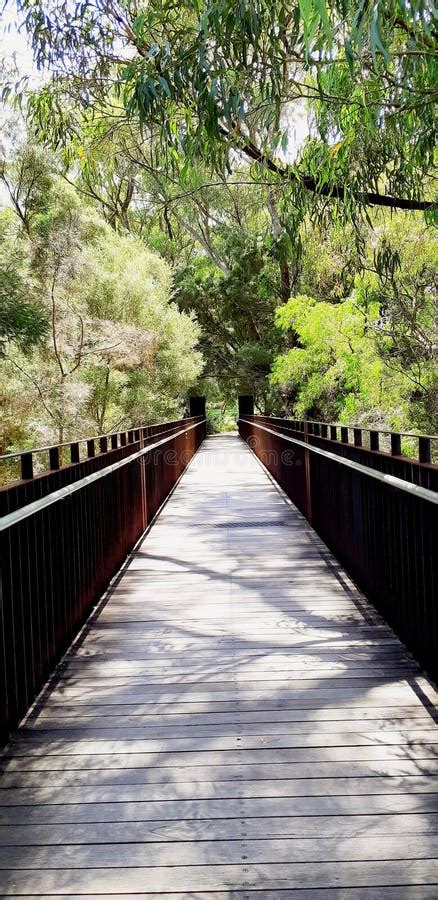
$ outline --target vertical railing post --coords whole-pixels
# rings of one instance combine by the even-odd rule
[[[145,470],[146,462],[146,454],[143,454],[138,460],[140,467],[141,498],[142,510],[142,517],[143,531],[145,531],[148,523],[147,505],[146,486],[146,474]],[[145,445],[145,433],[146,429],[141,429],[139,432],[140,449],[143,449]]]
[[[311,486],[310,463],[310,453],[308,449],[305,449],[304,454],[305,482],[306,508],[306,518],[310,524],[312,520],[312,507]],[[304,425],[304,440],[307,444],[309,440],[308,424],[305,420]]]
[[[191,396],[189,399],[189,413],[190,417],[197,417],[206,418],[206,398],[203,396]]]
[[[396,456],[401,456],[401,438],[400,433],[392,432],[390,436],[391,444],[391,455]]]
[[[80,456],[79,443],[77,442],[72,442],[70,445],[70,460],[72,464],[75,464],[80,462]]]
[[[418,447],[419,462],[427,464],[431,462],[431,443],[428,437],[419,436]]]
[[[21,454],[20,460],[21,466],[21,480],[29,480],[33,479],[34,475],[33,470],[33,454],[30,452]]]
[[[254,399],[253,395],[238,395],[238,415],[240,419],[243,416],[250,416],[254,415]]]
[[[357,447],[362,447],[362,430],[359,428],[355,428],[353,429],[354,439],[354,445]]]
[[[50,470],[54,471],[55,470],[59,470],[60,466],[60,450],[59,446],[49,447],[49,460]]]
[[[379,451],[379,432],[371,429],[370,434],[370,450],[375,451]]]

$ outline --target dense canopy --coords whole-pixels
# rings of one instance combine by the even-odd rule
[[[3,78],[3,102],[17,101],[27,135],[5,145],[0,173],[8,204],[0,222],[0,318],[5,378],[13,372],[11,406],[22,389],[21,379],[33,379],[43,426],[74,433],[93,420],[99,428],[159,415],[182,406],[188,390],[208,394],[215,427],[229,427],[237,392],[254,392],[258,409],[429,431],[437,429],[435,180],[434,170],[437,63],[437,19],[431,1],[365,3],[361,0],[213,0],[206,2],[84,0],[76,5],[59,0],[17,0],[18,18],[42,75],[37,87],[6,66]],[[69,335],[68,364],[58,360],[54,324],[60,318]],[[35,419],[23,411],[23,427],[6,439],[11,444],[35,434]],[[102,328],[119,330],[120,351],[108,354]],[[90,331],[87,365],[80,350],[82,320]],[[67,381],[78,379],[87,387],[65,402]],[[50,279],[55,267],[61,282],[54,314]]]
[[[295,203],[302,203],[301,193],[338,197],[345,202],[371,203],[407,208],[430,208],[429,176],[434,148],[433,127],[436,92],[436,23],[433,4],[422,0],[384,2],[281,0],[212,0],[208,2],[157,0],[148,3],[89,0],[69,6],[61,0],[18,0],[40,66],[48,65],[54,81],[35,99],[34,114],[41,127],[49,129],[58,141],[74,128],[76,108],[97,110],[115,94],[129,119],[136,118],[142,128],[153,133],[166,160],[188,161],[197,155],[222,169],[237,151],[260,163],[264,173],[287,186]],[[290,119],[302,112],[304,102],[311,104],[312,120],[309,139],[293,165],[277,161],[279,153],[287,153]]]

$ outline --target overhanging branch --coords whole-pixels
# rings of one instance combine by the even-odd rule
[[[289,166],[281,166],[261,151],[255,144],[245,137],[240,136],[238,147],[251,160],[259,162],[272,172],[280,176],[283,180],[296,182],[303,185],[306,189],[315,194],[341,200],[345,197],[344,188],[338,185],[319,185],[316,179],[312,177],[298,174]],[[353,192],[352,195],[359,201],[368,205],[373,205],[395,209],[418,211],[425,211],[433,209],[437,204],[432,201],[424,201],[395,197],[374,192]],[[227,129],[220,127],[221,134],[233,141],[232,135]]]
[[[268,169],[288,181],[294,181],[302,185],[312,193],[330,198],[343,200],[345,196],[344,187],[339,185],[319,185],[316,179],[310,176],[299,175],[289,166],[281,166],[269,157],[262,153],[260,149],[247,138],[239,135],[238,147],[248,158],[261,163]],[[423,201],[406,198],[399,198],[375,192],[358,192],[353,191],[352,196],[358,201],[366,204],[395,209],[418,211],[427,211],[436,207],[436,203],[432,201]],[[140,56],[145,57],[147,48],[139,43],[133,29],[123,18],[117,18],[118,23],[123,25],[126,36],[135,47]],[[219,133],[234,142],[230,131],[219,125]],[[400,21],[396,24],[401,25]]]

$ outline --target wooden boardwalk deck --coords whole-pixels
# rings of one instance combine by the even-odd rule
[[[276,900],[320,898],[438,898],[438,856],[437,729],[426,703],[436,697],[398,641],[354,587],[296,510],[288,504],[247,448],[236,436],[209,439],[193,461],[159,518],[113,588],[109,598],[65,660],[51,686],[6,751],[1,796],[0,855],[0,894],[5,897],[119,897],[130,898]]]

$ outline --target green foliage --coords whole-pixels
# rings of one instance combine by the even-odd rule
[[[78,184],[106,215],[106,210],[116,211],[115,198],[127,196],[129,183],[135,183],[134,201],[126,211],[126,220],[114,212],[116,232],[134,232],[165,255],[176,268],[175,299],[181,310],[193,312],[201,325],[206,377],[196,390],[208,394],[214,413],[214,428],[225,422],[239,392],[254,392],[260,411],[281,411],[282,405],[315,415],[335,417],[382,419],[394,427],[397,421],[429,431],[435,423],[432,374],[418,385],[408,384],[407,371],[416,379],[412,361],[425,350],[417,347],[416,328],[407,325],[409,309],[406,291],[417,298],[415,309],[423,319],[422,331],[432,337],[431,299],[435,267],[432,248],[432,232],[418,216],[374,214],[368,222],[304,218],[286,200],[281,190],[262,183],[248,185],[245,169],[236,169],[229,178],[210,181],[204,165],[196,164],[182,178],[155,167],[153,144],[140,140],[134,124],[117,126],[100,120],[97,128],[87,121],[77,138],[82,176]],[[368,318],[368,329],[373,338],[363,348],[355,329],[350,338],[358,353],[369,352],[368,374],[359,375],[339,344],[335,368],[328,367],[322,392],[328,399],[323,401],[318,392],[320,369],[328,363],[312,360],[316,347],[307,348],[307,362],[310,368],[292,380],[268,379],[274,360],[295,346],[302,351],[303,338],[290,327],[281,330],[274,328],[274,308],[297,291],[325,304],[320,308],[319,332],[324,333],[323,318],[327,318],[327,330],[339,328],[332,306],[354,296],[363,317],[369,304],[377,303],[378,319]],[[393,347],[382,332],[388,291],[391,296]],[[423,259],[422,274],[418,271],[413,282],[408,270],[408,247],[417,261]],[[378,389],[371,391],[373,377],[389,400],[384,410]],[[427,368],[433,369],[433,338],[429,338]],[[402,380],[395,370],[397,363],[404,370]],[[406,310],[402,316],[395,310],[401,305]],[[116,170],[109,160],[121,160]],[[344,152],[340,146],[333,155]],[[429,309],[426,322],[424,307]]]
[[[0,355],[4,354],[8,342],[14,342],[19,349],[26,351],[39,342],[46,334],[48,327],[48,317],[30,270],[26,244],[26,239],[34,217],[40,211],[41,189],[47,192],[51,190],[51,181],[42,150],[26,147],[20,159],[8,166],[4,162],[0,164],[0,185],[10,202],[15,213],[10,209],[0,210]],[[17,224],[22,240],[16,241]]]
[[[13,247],[2,232],[2,222],[0,218],[0,355],[4,354],[7,344],[12,341],[23,351],[27,351],[35,344],[42,340],[48,331],[48,319],[47,312],[34,294],[25,272],[24,261],[18,254],[12,259]]]
[[[303,281],[319,287],[319,298],[298,295],[277,310],[277,326],[286,334],[292,329],[297,333],[299,345],[278,356],[273,367],[272,383],[280,387],[294,414],[318,419],[360,423],[399,429],[414,428],[434,433],[438,426],[436,345],[436,295],[437,249],[431,233],[418,219],[397,217],[376,222],[373,247],[369,246],[366,268],[355,275],[351,294],[341,296],[342,281],[335,277],[342,272],[342,257],[334,262],[329,279],[321,284],[319,280],[320,266],[324,272],[331,245],[328,239],[320,245],[319,259],[315,260],[311,243],[308,257],[304,259]],[[334,249],[339,245],[339,232],[334,233]],[[374,235],[368,234],[370,246]]]
[[[36,302],[32,303],[25,299],[18,273],[7,268],[0,268],[0,353],[4,354],[6,342],[15,342],[22,350],[26,351],[46,334],[48,327],[48,317],[43,307]],[[7,284],[7,292],[3,289]]]
[[[202,359],[196,348],[199,329],[193,317],[180,312],[169,299],[172,278],[168,265],[133,235],[117,235],[92,207],[84,204],[76,190],[62,182],[53,171],[48,192],[46,178],[35,167],[33,181],[29,169],[34,158],[27,149],[6,172],[15,197],[19,193],[15,174],[21,170],[33,184],[31,215],[24,202],[3,214],[9,237],[0,244],[0,299],[5,295],[5,344],[0,376],[4,405],[5,439],[8,445],[64,439],[138,424],[177,413],[185,395],[202,370]],[[22,265],[13,272],[7,261],[11,246]],[[24,301],[26,288],[40,302]]]
[[[423,210],[430,227],[435,217],[433,169],[436,85],[436,22],[430,0],[372,2],[357,0],[204,0],[176,5],[170,0],[116,4],[92,0],[71,6],[60,0],[20,0],[19,6],[39,64],[47,68],[43,89],[26,97],[29,120],[42,143],[57,150],[55,161],[32,147],[9,168],[6,181],[21,241],[28,241],[31,276],[56,328],[50,349],[31,351],[44,374],[43,395],[61,428],[76,428],[66,385],[82,383],[80,416],[89,415],[101,431],[103,422],[138,421],[151,412],[172,411],[184,385],[210,395],[215,429],[227,421],[238,391],[254,391],[259,410],[292,409],[296,414],[433,430],[436,426],[436,345],[434,295],[436,265],[430,229],[419,216],[375,214],[373,206]],[[307,116],[308,128],[299,148],[289,145],[294,126]],[[201,376],[201,361],[194,348],[199,330],[206,365]],[[72,189],[59,188],[62,176]]]
[[[388,380],[383,378],[383,365],[377,357],[372,339],[369,335],[369,323],[378,321],[378,307],[375,303],[368,311],[368,321],[364,317],[353,300],[345,300],[335,305],[323,301],[319,302],[304,295],[299,295],[278,310],[277,323],[284,331],[292,327],[298,334],[301,346],[290,350],[276,360],[273,370],[273,382],[284,387],[290,385],[296,392],[293,412],[299,417],[321,418],[326,421],[363,421],[364,412],[371,416],[380,413],[383,401],[388,404]]]
[[[137,122],[145,135],[152,129],[157,137],[156,167],[174,167],[184,180],[194,159],[199,159],[216,171],[232,170],[239,149],[275,183],[281,183],[294,207],[323,214],[327,196],[339,198],[331,207],[350,218],[358,208],[375,201],[369,195],[385,192],[416,203],[433,187],[428,178],[433,164],[436,79],[436,21],[431,0],[376,2],[361,0],[207,0],[195,3],[155,0],[138,4],[88,0],[70,7],[61,0],[20,0],[19,5],[39,65],[48,67],[54,79],[30,99],[30,112],[39,132],[57,145],[68,143],[76,129],[77,110],[94,109],[100,116],[114,87],[125,118]],[[302,108],[303,102],[311,108],[314,126],[300,157],[288,168],[272,159],[287,148],[291,113]]]
[[[201,257],[194,263],[177,273],[175,298],[181,310],[193,310],[202,328],[201,346],[206,362],[206,373],[219,381],[223,394],[231,404],[238,393],[252,392],[263,409],[269,407],[270,392],[268,377],[275,354],[279,348],[279,335],[274,326],[274,310],[280,299],[278,265],[269,252],[269,247],[250,241],[251,236],[222,228],[223,256],[228,266],[225,274]]]

